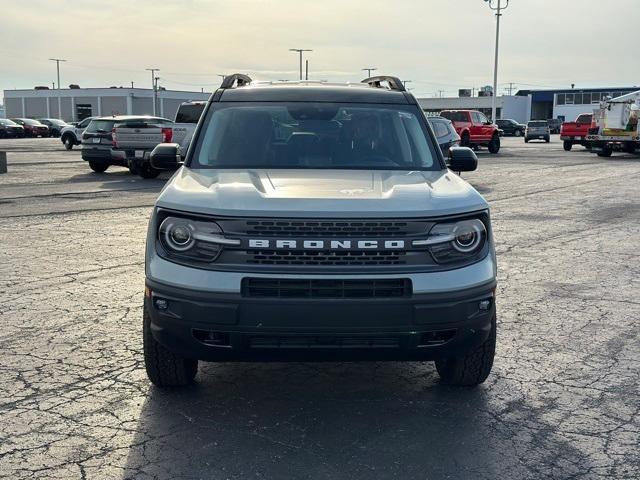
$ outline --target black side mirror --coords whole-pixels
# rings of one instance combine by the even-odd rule
[[[449,168],[453,171],[458,172],[469,171],[473,171],[477,169],[477,157],[471,148],[465,147],[454,147],[449,149]]]
[[[170,170],[178,168],[182,164],[179,152],[179,144],[175,143],[161,143],[154,148],[150,156],[150,162],[152,167],[159,170]]]

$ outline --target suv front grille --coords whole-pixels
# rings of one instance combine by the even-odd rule
[[[303,250],[287,251],[259,250],[257,251],[246,251],[247,264],[274,265],[316,265],[339,266],[365,266],[388,265],[399,265],[406,264],[405,258],[407,251],[331,251]]]
[[[310,236],[322,238],[327,237],[371,237],[382,236],[387,237],[407,235],[415,232],[412,222],[402,221],[386,221],[314,220],[250,220],[246,221],[246,227],[245,231],[248,235],[301,237]]]
[[[273,298],[393,298],[410,296],[412,292],[412,287],[410,279],[387,279],[349,280],[317,279],[281,279],[259,278],[245,278],[242,282],[242,295],[246,297]]]

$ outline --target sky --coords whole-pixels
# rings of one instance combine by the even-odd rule
[[[418,97],[455,96],[459,88],[474,88],[492,84],[496,18],[484,0],[55,0],[0,1],[0,89],[31,88],[56,82],[54,57],[68,60],[61,64],[61,83],[65,87],[72,83],[85,87],[125,86],[151,87],[151,75],[145,68],[159,67],[160,85],[168,89],[213,91],[220,81],[218,75],[240,72],[262,80],[298,79],[298,56],[289,48],[309,48],[310,80],[359,81],[365,77],[364,67],[377,67],[376,73],[401,77]],[[623,86],[640,85],[637,57],[640,0],[511,0],[501,19],[498,91],[503,94],[511,81],[516,89],[568,87]]]

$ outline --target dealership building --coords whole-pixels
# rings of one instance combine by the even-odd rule
[[[4,103],[7,118],[60,118],[66,121],[78,121],[90,116],[135,115],[153,114],[153,90],[141,88],[81,88],[4,90]],[[156,114],[162,117],[173,119],[180,104],[186,101],[195,100],[208,100],[211,94],[204,92],[193,92],[159,89],[157,96],[157,105]]]
[[[492,103],[492,96],[462,96],[458,97],[438,98],[418,98],[418,103],[427,115],[438,115],[440,111],[452,109],[477,110],[482,112],[489,118],[491,118]],[[496,96],[496,116],[499,118],[508,118],[513,119],[519,122],[525,122],[529,120],[530,116],[531,103],[529,97],[517,96],[514,95],[510,96]]]
[[[600,87],[585,89],[576,88],[565,89],[519,90],[514,96],[496,96],[496,117],[503,119],[513,119],[522,123],[533,120],[559,119],[563,121],[569,121],[573,120],[582,113],[590,113],[598,107],[600,101],[607,97],[614,98],[640,89],[640,87]],[[444,98],[418,98],[419,103],[427,115],[437,115],[440,111],[450,109],[470,109],[482,111],[487,117],[491,118],[491,96],[461,96]]]

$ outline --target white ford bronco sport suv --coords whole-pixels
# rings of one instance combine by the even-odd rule
[[[434,360],[442,382],[455,385],[476,385],[488,378],[493,362],[496,339],[496,262],[488,205],[478,192],[453,172],[475,170],[478,159],[469,148],[451,148],[449,171],[429,124],[414,98],[396,77],[371,77],[358,84],[335,85],[304,82],[289,84],[256,84],[243,74],[228,76],[206,105],[183,164],[161,192],[150,220],[147,240],[143,338],[146,369],[150,380],[160,387],[186,385],[194,379],[199,361],[362,360]],[[178,144],[159,144],[150,156],[154,169],[176,169],[181,158]]]

